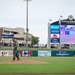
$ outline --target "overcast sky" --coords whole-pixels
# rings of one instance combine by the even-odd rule
[[[47,25],[49,21],[49,19],[52,19],[52,22],[59,20],[60,15],[64,16],[63,17],[62,19],[64,19],[68,17],[69,15],[73,15],[75,19],[75,0],[31,0],[33,1],[29,1],[29,22],[28,26],[29,30],[29,33],[34,34],[32,35],[37,36],[41,39],[40,40],[41,45],[42,43],[46,44],[47,42],[47,38],[48,34],[47,36],[48,31],[47,29]],[[25,29],[26,29],[26,1],[20,0],[0,0],[0,27],[8,27],[10,28],[21,27]]]

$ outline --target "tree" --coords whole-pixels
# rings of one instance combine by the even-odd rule
[[[32,46],[39,43],[39,37],[32,36]]]
[[[32,35],[32,41],[31,46],[34,47],[32,46],[39,43],[39,37],[33,36],[32,34],[28,33],[28,35]],[[24,34],[26,34],[25,31]]]

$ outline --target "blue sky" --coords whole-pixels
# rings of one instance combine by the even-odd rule
[[[44,44],[47,43],[47,35],[48,37],[47,32],[47,25],[49,21],[49,19],[52,19],[52,22],[57,21],[59,18],[61,14],[63,17],[62,19],[64,19],[68,17],[69,15],[73,15],[75,19],[75,7],[74,9],[75,5],[75,0],[31,0],[33,1],[29,1],[29,26],[28,24],[29,29],[29,33],[33,34],[34,36],[38,36],[40,38],[40,42],[41,44],[44,43]],[[26,1],[20,0],[0,0],[0,26],[3,27],[15,28],[16,27],[21,27],[25,29],[26,29]]]

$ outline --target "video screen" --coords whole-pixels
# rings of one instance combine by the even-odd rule
[[[51,34],[51,43],[59,43],[60,42],[59,35],[60,34]]]
[[[75,25],[60,25],[60,43],[63,44],[75,44]]]
[[[60,26],[58,25],[50,25],[51,37],[51,41],[49,42],[54,43],[59,43],[60,41],[59,36],[60,30]]]

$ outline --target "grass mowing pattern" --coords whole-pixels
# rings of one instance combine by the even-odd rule
[[[48,73],[53,74],[51,73],[55,74],[53,73],[57,74],[55,73],[60,74],[60,73],[65,74],[75,74],[75,57],[67,57],[69,58],[65,57],[35,57],[37,58],[32,58],[30,59],[34,59],[48,62],[48,64],[22,64],[24,65],[20,64],[0,64],[0,73]],[[7,59],[7,58],[8,57],[4,58]],[[2,60],[2,57],[0,57],[1,58]],[[9,57],[8,59],[10,59]],[[1,60],[0,61],[1,63]]]

